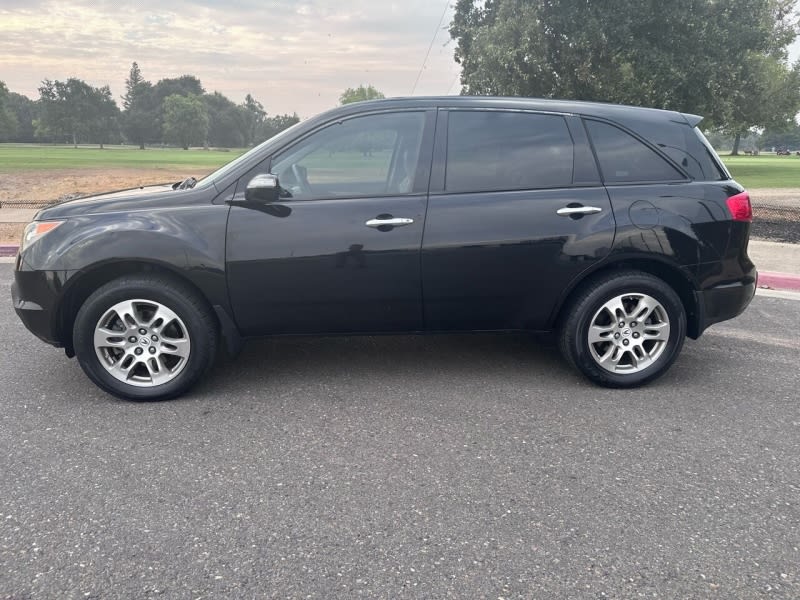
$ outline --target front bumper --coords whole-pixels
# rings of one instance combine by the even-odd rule
[[[12,300],[15,311],[27,329],[39,338],[49,344],[59,347],[63,346],[58,325],[58,316],[57,305],[63,281],[62,273],[53,271],[27,271],[16,269],[15,274],[15,279],[11,287]]]

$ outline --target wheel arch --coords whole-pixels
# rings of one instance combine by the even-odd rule
[[[155,261],[141,260],[126,260],[124,261],[107,261],[93,265],[91,268],[82,270],[66,282],[56,315],[56,328],[68,356],[74,356],[73,338],[73,325],[79,309],[90,295],[101,286],[114,280],[128,275],[145,274],[160,275],[187,286],[195,292],[205,303],[215,320],[218,330],[223,325],[219,313],[220,307],[213,306],[200,287],[188,277],[167,265]]]
[[[699,304],[696,295],[697,287],[689,274],[678,266],[667,261],[649,257],[628,257],[618,259],[613,262],[604,264],[596,269],[586,273],[580,278],[575,280],[565,291],[562,295],[551,319],[551,323],[554,329],[558,329],[566,316],[573,298],[583,289],[591,285],[598,280],[622,271],[633,270],[644,272],[659,278],[672,287],[678,295],[683,305],[686,314],[687,324],[687,335],[694,340],[701,334],[702,308]]]

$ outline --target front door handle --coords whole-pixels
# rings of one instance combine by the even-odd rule
[[[583,215],[601,212],[603,208],[591,206],[569,206],[557,210],[556,213],[561,216]]]
[[[389,227],[399,227],[413,224],[414,220],[409,218],[393,218],[377,218],[366,221],[365,225],[372,228]]]

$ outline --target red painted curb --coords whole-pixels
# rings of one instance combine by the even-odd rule
[[[18,245],[0,245],[0,257],[16,257],[19,247]]]
[[[800,291],[800,275],[784,273],[768,272],[759,272],[758,277],[758,287],[767,287],[772,289]]]

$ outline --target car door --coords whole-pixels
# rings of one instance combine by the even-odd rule
[[[374,113],[328,123],[272,156],[268,162],[271,172],[278,177],[281,197],[278,202],[246,201],[244,192],[250,179],[268,171],[266,163],[240,178],[230,208],[226,246],[227,277],[231,302],[238,326],[245,335],[296,333],[340,333],[410,331],[422,328],[420,251],[426,205],[435,112],[413,110]]]
[[[504,110],[451,110],[442,110],[437,127],[436,151],[422,254],[422,267],[426,329],[435,330],[545,329],[565,289],[581,273],[605,257],[612,246],[615,223],[607,193],[602,186],[581,120],[563,115]]]

